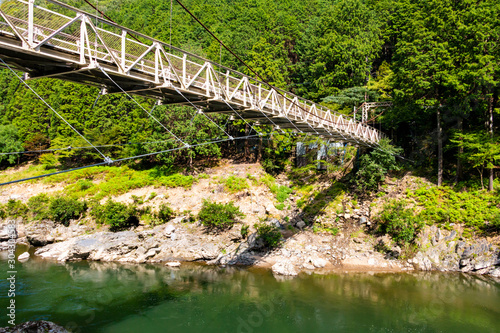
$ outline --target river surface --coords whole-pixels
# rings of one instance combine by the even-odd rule
[[[51,320],[77,332],[258,332],[476,332],[500,332],[500,284],[491,280],[461,274],[427,273],[377,273],[342,273],[327,275],[301,275],[292,279],[275,277],[267,270],[255,269],[210,267],[188,263],[178,270],[159,265],[130,265],[114,263],[89,262],[59,263],[33,258],[26,262],[16,264],[16,323],[32,320]],[[6,252],[1,252],[2,274],[0,302],[1,312],[0,327],[7,326],[6,308],[9,302],[7,276]]]

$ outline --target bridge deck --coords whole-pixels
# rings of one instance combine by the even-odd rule
[[[29,74],[29,78],[53,77],[106,88],[109,94],[122,92],[109,78],[129,93],[159,99],[165,104],[190,104],[183,96],[206,112],[230,113],[236,110],[243,118],[257,120],[262,124],[275,124],[282,128],[290,128],[319,135],[359,146],[376,146],[384,134],[369,126],[288,92],[278,91],[255,79],[152,38],[53,0],[47,0],[51,9],[38,6],[35,0],[10,0],[0,4],[0,57],[8,64]]]

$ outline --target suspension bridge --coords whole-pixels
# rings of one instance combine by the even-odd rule
[[[309,133],[342,142],[348,142],[359,147],[376,147],[383,134],[374,128],[288,92],[280,90],[244,74],[175,47],[92,14],[53,0],[43,0],[44,8],[35,0],[11,0],[2,2],[0,6],[0,56],[4,64],[26,73],[25,79],[51,77],[99,87],[103,93],[123,93],[157,99],[161,104],[184,104],[193,106],[202,113],[234,113],[246,120],[253,120],[261,124],[271,125],[276,129],[290,129],[302,133]]]

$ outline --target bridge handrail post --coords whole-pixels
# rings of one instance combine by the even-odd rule
[[[122,30],[121,39],[121,56],[122,68],[126,69],[126,40],[127,32],[126,30]]]
[[[187,83],[187,54],[185,53],[183,53],[183,58],[182,67],[183,65],[182,74],[182,79],[183,81],[182,86],[185,87]]]
[[[34,44],[34,1],[36,0],[29,0],[28,5],[28,43],[28,47],[32,48]]]

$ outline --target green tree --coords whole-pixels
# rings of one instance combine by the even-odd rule
[[[336,94],[338,90],[366,83],[372,64],[381,48],[382,44],[380,25],[374,11],[361,0],[341,0],[333,3],[323,2],[319,11],[320,15],[312,20],[309,28],[304,31],[298,43],[297,50],[301,61],[297,66],[297,91],[313,99],[317,99]]]
[[[6,161],[10,164],[14,164],[19,156],[15,154],[8,155],[8,153],[19,151],[23,151],[24,149],[21,142],[19,141],[19,137],[17,128],[13,125],[0,125],[0,163]]]
[[[473,168],[477,170],[480,176],[481,185],[484,190],[484,184],[483,180],[484,170],[488,169],[492,170],[498,168],[498,164],[500,161],[500,137],[498,136],[491,137],[488,133],[456,133],[452,141],[462,149],[462,153],[458,156]]]

